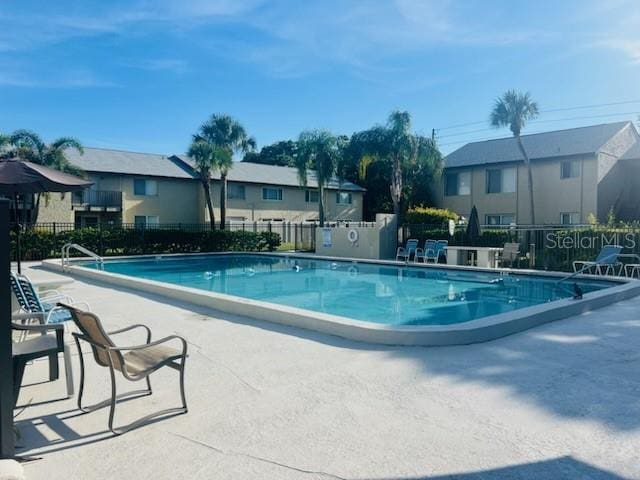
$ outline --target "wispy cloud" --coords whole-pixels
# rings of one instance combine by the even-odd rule
[[[30,73],[20,68],[0,70],[0,86],[24,88],[109,88],[118,87],[119,85],[113,82],[102,80],[88,70],[74,70],[68,71],[63,74],[56,74],[43,77],[36,74]]]
[[[176,74],[183,74],[189,71],[189,65],[185,60],[170,58],[163,58],[161,59],[142,59],[123,63],[122,65],[126,67],[150,71],[167,71]]]
[[[616,39],[609,39],[598,42],[594,45],[601,47],[610,49],[623,54],[627,56],[632,64],[640,64],[640,38],[636,39],[630,38],[618,38]]]

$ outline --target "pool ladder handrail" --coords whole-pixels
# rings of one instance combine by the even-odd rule
[[[78,251],[94,259],[99,270],[104,270],[104,259],[100,256],[94,252],[81,245],[74,243],[67,243],[62,247],[61,262],[63,271],[67,270],[69,266],[70,262],[70,250],[73,249]]]

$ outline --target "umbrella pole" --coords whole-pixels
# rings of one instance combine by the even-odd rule
[[[15,443],[13,415],[14,400],[13,385],[13,377],[11,329],[11,305],[9,280],[10,264],[9,237],[9,200],[0,200],[0,272],[4,272],[0,277],[0,372],[4,372],[0,376],[0,458],[13,458],[15,454]]]
[[[17,269],[19,274],[21,274],[21,226],[18,220],[18,205],[17,194],[14,193],[14,205],[15,221],[16,243],[16,251]]]

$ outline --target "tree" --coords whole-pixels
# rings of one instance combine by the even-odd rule
[[[77,139],[70,137],[60,137],[49,144],[45,143],[37,133],[21,128],[10,135],[0,135],[0,146],[2,150],[0,157],[5,158],[10,158],[14,157],[42,165],[67,173],[79,176],[84,176],[85,172],[70,162],[65,154],[70,149],[75,149],[82,155],[84,151],[81,144]],[[38,192],[34,204],[32,222],[36,223],[39,212],[40,201],[42,196]],[[45,197],[48,201],[49,195],[45,193]],[[23,210],[23,217],[27,212]]]
[[[297,142],[290,140],[280,141],[263,147],[259,152],[249,152],[243,157],[242,161],[244,162],[283,166],[295,167],[295,158],[297,150]]]
[[[301,186],[307,186],[308,182],[309,172],[314,169],[318,186],[318,199],[319,221],[321,227],[324,226],[325,217],[324,208],[324,189],[339,170],[342,156],[341,153],[341,143],[339,139],[326,130],[312,130],[302,132],[299,137],[297,142],[298,146],[295,162]]]
[[[215,216],[211,192],[211,178],[214,168],[214,159],[216,147],[206,142],[198,140],[194,140],[188,150],[187,155],[193,159],[204,193],[206,203],[210,219],[210,226],[211,230],[215,230]]]
[[[411,115],[407,112],[395,111],[390,114],[386,125],[375,126],[371,129],[356,133],[352,136],[347,150],[351,165],[351,173],[356,167],[360,180],[366,180],[375,174],[376,191],[384,185],[388,186],[388,193],[394,213],[399,216],[405,206],[427,203],[431,198],[430,184],[439,177],[442,166],[442,158],[434,139],[415,134],[411,130]],[[370,198],[372,193],[368,184],[366,185]]]
[[[194,142],[201,142],[208,143],[212,148],[212,168],[220,171],[221,188],[220,197],[220,221],[221,229],[225,229],[226,217],[227,183],[227,175],[233,164],[233,154],[246,153],[254,150],[256,146],[256,140],[249,136],[242,125],[235,119],[228,115],[220,114],[215,114],[199,128],[199,132],[193,136]]]
[[[509,90],[495,101],[494,107],[490,115],[490,125],[496,128],[509,127],[513,135],[516,139],[518,147],[524,159],[527,170],[530,210],[531,212],[531,223],[535,225],[535,216],[532,171],[530,161],[523,144],[520,135],[528,120],[535,119],[539,113],[538,104],[533,100],[528,92],[524,94],[515,90]]]

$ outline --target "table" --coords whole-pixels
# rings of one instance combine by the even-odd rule
[[[447,246],[447,264],[452,265],[467,265],[467,252],[475,252],[476,258],[476,263],[478,267],[491,268],[496,268],[496,262],[498,254],[502,252],[504,248],[496,247],[486,247],[464,246]]]

